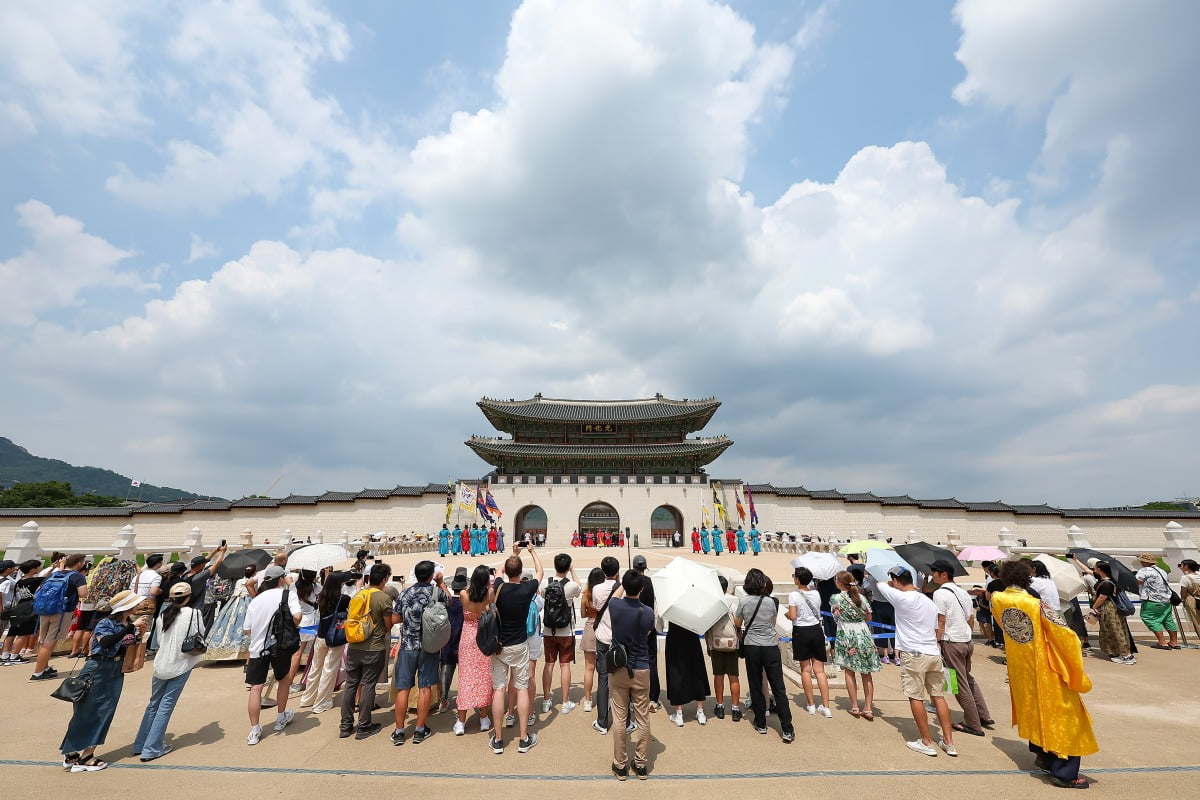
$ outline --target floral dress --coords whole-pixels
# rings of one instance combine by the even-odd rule
[[[482,654],[476,642],[480,614],[464,608],[462,630],[458,654],[458,690],[456,700],[456,708],[463,711],[487,707],[491,704],[493,689],[491,675],[491,658]]]
[[[860,595],[859,604],[855,604],[847,593],[838,593],[831,597],[829,605],[837,623],[837,630],[834,647],[834,659],[836,664],[850,671],[860,674],[878,672],[882,667],[867,622],[867,615],[870,611],[870,606],[865,597]]]

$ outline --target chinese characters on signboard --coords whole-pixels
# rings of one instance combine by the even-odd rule
[[[601,435],[610,435],[618,432],[618,426],[611,423],[588,423],[580,425],[582,434]]]

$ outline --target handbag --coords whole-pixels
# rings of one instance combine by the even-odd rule
[[[199,656],[207,651],[207,643],[203,633],[198,628],[193,632],[192,628],[198,615],[194,609],[190,609],[192,613],[189,621],[188,630],[181,644],[181,653]]]
[[[737,650],[739,658],[746,659],[745,641],[744,643],[745,632],[750,628],[760,609],[765,596],[760,596],[759,601],[755,608],[755,610],[750,619],[743,627],[739,637]]]
[[[619,642],[612,642],[605,656],[605,669],[610,674],[628,666],[628,653],[624,644]],[[615,584],[596,618],[597,625],[609,608],[613,595],[617,588]]]
[[[88,695],[92,687],[92,675],[89,673],[76,676],[73,669],[71,674],[52,692],[50,696],[73,704],[83,702]]]

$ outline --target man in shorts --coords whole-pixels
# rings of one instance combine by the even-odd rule
[[[526,623],[530,605],[533,601],[543,577],[543,570],[533,545],[518,542],[504,565],[505,582],[497,583],[495,603],[498,615],[500,652],[491,657],[493,693],[492,702],[492,719],[498,721],[504,718],[507,691],[510,680],[516,690],[515,709],[519,730],[518,753],[526,753],[536,745],[537,735],[528,731],[530,670]],[[535,564],[535,581],[522,582],[524,564],[517,554],[523,547]],[[502,727],[497,724],[489,744],[494,754],[502,754],[504,748]]]
[[[423,559],[414,566],[415,583],[400,594],[393,608],[393,618],[401,621],[401,640],[396,660],[394,677],[397,695],[394,711],[396,726],[391,737],[394,746],[404,745],[407,710],[410,692],[415,684],[418,689],[417,715],[413,738],[413,744],[420,744],[434,733],[426,724],[431,704],[431,690],[438,680],[439,652],[429,653],[422,648],[423,616],[426,609],[435,601],[445,603],[449,601],[442,574],[436,570],[434,562]]]
[[[247,739],[247,745],[257,745],[261,737],[260,715],[263,689],[270,670],[278,682],[278,715],[273,729],[279,733],[293,720],[295,711],[286,710],[293,675],[292,664],[292,653],[278,653],[273,656],[267,652],[267,638],[275,615],[280,609],[284,593],[292,582],[284,569],[276,564],[264,569],[264,578],[260,589],[247,608],[244,624],[244,632],[249,638],[249,658],[246,669],[246,681],[251,687],[248,700],[248,713],[251,726]],[[295,591],[287,591],[287,609],[298,627],[302,614],[299,600]]]
[[[72,618],[79,602],[87,598],[87,584],[83,572],[87,558],[82,554],[71,554],[62,563],[62,570],[72,573],[68,576],[64,597],[65,609],[62,613],[40,615],[38,625],[38,649],[34,673],[29,677],[31,681],[52,679],[58,675],[58,671],[48,665],[56,642],[67,637]]]
[[[935,706],[942,735],[937,744],[948,756],[958,756],[953,741],[950,712],[943,695],[944,677],[942,657],[937,639],[938,611],[933,601],[914,586],[912,574],[904,567],[896,566],[888,570],[889,582],[876,584],[876,592],[895,607],[896,647],[901,659],[901,690],[909,699],[910,708],[921,738],[905,743],[910,750],[932,757],[938,755],[931,739],[928,718],[924,703],[928,698]]]
[[[542,675],[543,701],[542,713],[549,713],[553,707],[552,688],[554,665],[560,665],[560,677],[562,697],[561,714],[569,714],[577,705],[569,699],[572,665],[575,658],[574,603],[581,593],[581,586],[573,571],[571,555],[560,553],[554,557],[555,575],[546,578],[538,590],[545,599],[547,590],[553,583],[556,587],[551,596],[557,596],[559,586],[569,615],[569,624],[561,627],[553,627],[547,623],[543,628],[543,641],[545,662]],[[542,614],[551,613],[547,608]]]

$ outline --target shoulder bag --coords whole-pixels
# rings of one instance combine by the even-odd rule
[[[605,657],[605,668],[610,674],[628,666],[628,654],[625,644],[612,640]],[[604,605],[596,618],[598,625],[604,614],[609,608],[613,595],[617,589],[617,585],[614,585]],[[610,613],[610,631],[612,622]]]
[[[761,596],[749,621],[743,627],[739,634],[738,646],[737,650],[739,658],[746,658],[745,644],[744,639],[746,631],[748,631],[757,615],[761,607],[763,600],[765,600],[765,595]]]
[[[1182,602],[1182,597],[1171,587],[1166,574],[1161,568],[1155,567],[1156,570],[1162,577],[1164,585],[1169,593],[1169,601],[1172,606],[1179,606]]]
[[[207,643],[204,634],[199,631],[199,625],[193,625],[196,621],[199,613],[193,609],[188,609],[191,613],[188,625],[188,630],[181,644],[181,652],[187,654],[197,656],[203,654],[207,651]]]

